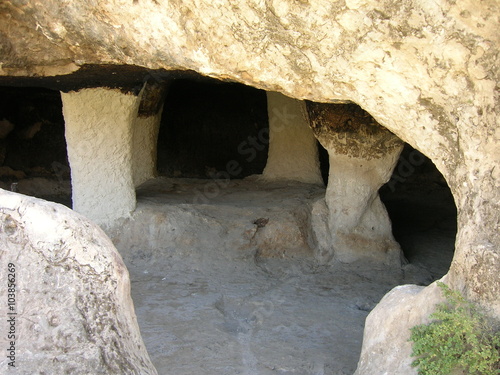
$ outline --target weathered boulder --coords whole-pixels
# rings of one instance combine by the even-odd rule
[[[415,358],[411,358],[412,344],[409,340],[411,332],[410,328],[416,325],[429,323],[428,316],[434,311],[435,305],[444,301],[442,294],[438,286],[434,283],[426,288],[414,285],[407,285],[396,287],[387,294],[367,317],[363,340],[362,352],[355,375],[401,375],[405,374],[417,375],[417,369],[410,366]]]
[[[0,366],[5,371],[12,360],[19,374],[45,373],[50,374],[156,374],[141,337],[130,293],[130,284],[128,272],[120,256],[111,242],[101,229],[80,215],[63,206],[18,194],[0,190],[0,242],[2,246],[0,253],[1,283],[2,317],[14,318],[12,338],[2,334],[0,343],[3,349],[14,347],[14,358],[1,357]],[[11,305],[7,306],[7,276],[13,286],[8,297]]]

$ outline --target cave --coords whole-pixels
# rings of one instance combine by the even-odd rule
[[[294,356],[295,360],[280,364],[283,370],[353,371],[361,345],[361,322],[379,299],[392,286],[405,283],[429,284],[447,273],[452,258],[456,231],[456,214],[451,193],[443,177],[428,158],[384,129],[368,130],[364,137],[381,133],[383,142],[373,141],[375,151],[393,142],[397,145],[383,178],[368,192],[375,197],[379,194],[388,211],[398,253],[401,245],[401,257],[390,258],[352,256],[348,251],[338,257],[328,249],[330,238],[317,223],[326,220],[325,188],[337,172],[337,160],[327,153],[333,140],[324,138],[329,126],[348,126],[347,134],[357,132],[351,123],[358,121],[360,126],[374,126],[372,117],[352,102],[329,105],[308,102],[313,117],[306,118],[307,105],[277,93],[269,93],[239,84],[198,77],[162,81],[162,89],[151,95],[156,101],[153,127],[145,120],[134,119],[135,126],[148,126],[148,132],[132,132],[132,146],[139,138],[141,147],[131,147],[142,159],[132,160],[135,207],[130,218],[120,219],[106,230],[124,258],[132,276],[132,292],[143,337],[156,369],[183,368],[186,357],[183,353],[174,359],[164,347],[182,348],[188,339],[196,343],[190,349],[210,358],[210,371],[222,371],[216,361],[224,360],[226,369],[245,368],[260,371],[273,366],[275,355],[267,355],[269,347],[283,356]],[[9,171],[23,171],[23,176],[4,175],[5,188],[65,204],[71,207],[70,174],[64,128],[63,103],[58,92],[50,89],[5,87],[3,91],[8,101],[0,115],[13,124],[9,138],[4,136],[5,157],[3,165]],[[271,129],[281,119],[293,123],[300,119],[310,142],[287,143],[272,155]],[[28,140],[18,136],[38,122],[56,125],[33,149],[19,142],[37,140],[34,135]],[[311,325],[330,331],[333,335],[299,335],[298,327]],[[200,323],[186,325],[172,308],[182,305]],[[222,326],[209,328],[203,326],[218,323],[203,313],[204,309],[213,310],[223,317]],[[293,309],[286,306],[301,290],[312,294]],[[48,181],[57,182],[59,195],[42,194],[43,187]],[[268,335],[260,333],[261,325],[291,345],[277,345]],[[33,192],[23,186],[35,177],[40,187]],[[166,327],[177,327],[173,331],[160,329],[155,322],[160,319]],[[333,344],[337,353],[329,358],[324,354]],[[295,158],[292,163],[281,164],[282,156]],[[265,283],[280,285],[273,290],[266,290]],[[246,341],[255,348],[237,349]],[[333,327],[339,318],[345,326],[341,329]],[[335,310],[328,307],[333,300],[340,304]],[[26,113],[31,114],[28,120],[15,117]],[[291,320],[291,326],[280,324],[281,319]],[[93,155],[87,144],[83,156]],[[236,338],[220,337],[219,330]],[[238,358],[238,351],[243,349],[243,363]],[[207,347],[214,347],[215,354],[206,353]],[[216,349],[229,346],[228,354]],[[147,106],[138,104],[138,113]],[[383,221],[384,216],[376,216],[376,221]],[[280,131],[277,135],[291,140]],[[33,174],[45,172],[42,178]],[[356,173],[354,183],[361,181]]]
[[[0,291],[21,313],[3,365],[21,367],[23,372],[74,373],[213,374],[416,374],[411,353],[410,328],[427,322],[434,308],[445,300],[437,285],[439,280],[484,311],[494,322],[500,315],[498,196],[500,137],[498,130],[498,7],[491,1],[408,2],[347,0],[319,3],[305,1],[227,2],[153,0],[49,3],[41,12],[38,2],[8,0],[0,5],[0,237],[2,282],[16,285]]]
[[[244,85],[200,78],[175,80],[165,97],[164,114],[161,119],[157,151],[157,176],[184,179],[241,179],[253,175],[261,174],[266,164],[269,140],[267,108],[265,92]],[[59,92],[50,89],[36,88],[3,87],[0,114],[2,121],[2,185],[4,189],[11,190],[71,206],[70,173],[64,136],[64,122]],[[417,263],[423,272],[419,277],[428,283],[443,276],[448,269],[452,259],[456,232],[456,210],[451,193],[445,179],[430,160],[417,150],[406,144],[390,179],[380,190],[381,199],[388,210],[395,238],[401,244],[404,254],[410,265]],[[328,152],[318,143],[321,172],[325,185],[328,181]],[[227,160],[235,160],[235,173],[227,173]],[[431,253],[441,243],[441,256]],[[200,203],[208,199],[202,196]]]
[[[444,178],[434,165],[431,160],[410,145],[406,144],[392,175],[390,181],[383,186],[380,191],[381,198],[388,211],[392,223],[392,227],[395,238],[401,246],[408,264],[403,267],[408,272],[415,272],[413,283],[426,285],[433,281],[441,278],[448,272],[454,253],[457,224],[457,213],[452,194]]]

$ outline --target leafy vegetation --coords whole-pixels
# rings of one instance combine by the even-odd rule
[[[435,312],[430,316],[433,320],[428,324],[419,325],[412,328],[410,340],[413,344],[412,356],[416,357],[411,366],[418,367],[418,375],[446,375],[452,372],[461,371],[466,374],[475,375],[500,375],[500,330],[498,323],[489,318],[474,304],[466,300],[460,292],[451,290],[445,283],[437,283],[446,298],[446,302],[438,305]]]

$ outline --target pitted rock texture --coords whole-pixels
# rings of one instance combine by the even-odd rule
[[[376,122],[376,120],[359,106],[353,103],[345,104],[330,104],[310,102],[306,102],[307,113],[311,126],[316,137],[325,148],[337,154],[341,154],[368,160],[375,158],[382,158],[392,151],[400,152],[404,143],[397,137],[385,128]]]
[[[355,375],[373,375],[398,374],[418,375],[418,369],[410,366],[415,358],[411,358],[412,344],[409,340],[411,332],[409,328],[421,324],[428,324],[431,320],[427,317],[434,312],[434,306],[445,301],[439,288],[434,282],[426,288],[415,285],[405,285],[396,287],[384,296],[375,309],[371,311],[367,318],[367,326],[364,332],[362,352]]]
[[[7,285],[7,267],[10,262],[15,265],[16,295],[16,374],[44,373],[49,374],[157,374],[148,356],[139,331],[130,292],[129,274],[119,254],[102,230],[83,217],[60,205],[0,190],[0,199],[2,203],[0,210],[0,240],[3,248],[0,253],[1,277],[2,285]],[[4,355],[0,361],[1,368],[6,369],[8,360]],[[2,288],[0,297],[7,302],[7,288]],[[0,344],[7,349],[6,335],[2,335]],[[7,317],[6,303],[1,307],[2,316]]]

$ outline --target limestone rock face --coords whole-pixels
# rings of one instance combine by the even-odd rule
[[[13,264],[15,279],[15,350],[15,365],[19,374],[45,373],[50,374],[157,374],[150,361],[140,334],[131,297],[128,272],[119,254],[102,230],[81,216],[63,206],[0,190],[0,199],[2,203],[0,210],[0,240],[2,247],[0,254],[1,280],[3,285],[7,285],[8,265]],[[0,342],[3,348],[8,348],[7,335],[2,335]],[[2,288],[0,297],[7,302],[7,288]],[[3,369],[7,369],[7,358],[3,355],[0,364]],[[1,308],[2,316],[7,318],[6,303]]]

